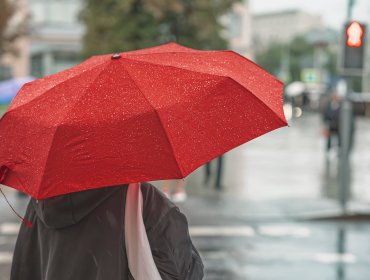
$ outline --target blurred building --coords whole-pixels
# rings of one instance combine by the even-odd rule
[[[258,43],[259,46],[265,46],[273,42],[286,43],[298,35],[303,34],[314,29],[321,29],[323,26],[323,22],[321,16],[317,15],[313,15],[299,10],[284,10],[286,11],[273,12],[261,14],[253,15],[252,19],[253,29],[252,37],[254,42]]]
[[[76,0],[29,0],[29,9],[31,17],[31,32],[29,40],[30,70],[31,75],[38,77],[54,73],[72,66],[78,62],[78,55],[81,49],[81,40],[83,33],[83,27],[78,20],[78,16],[82,6],[82,1]]]
[[[83,26],[78,20],[78,16],[82,6],[82,0],[22,0],[22,9],[19,9],[18,13],[27,13],[29,18],[29,33],[27,37],[17,41],[19,52],[17,56],[10,56],[6,57],[6,64],[10,69],[12,76],[17,77],[31,75],[37,77],[48,75],[70,67],[79,62],[78,58],[81,47],[81,40],[83,33]]]
[[[229,14],[222,19],[222,20],[226,27],[226,32],[225,36],[229,41],[230,48],[235,51],[247,57],[252,58],[252,23],[251,25],[252,19],[250,9],[249,2],[248,0],[244,0],[235,4]]]
[[[82,46],[82,38],[84,31],[84,27],[78,18],[83,5],[83,0],[19,0],[21,9],[18,9],[18,13],[29,15],[29,33],[27,37],[17,41],[19,52],[17,56],[7,56],[4,60],[4,71],[10,76],[17,77],[21,77],[29,75],[39,77],[55,73],[79,63],[79,56]],[[243,0],[234,5],[230,13],[221,19],[226,27],[224,36],[229,40],[231,49],[247,57],[252,57],[252,46],[251,41],[252,37],[251,22],[252,20],[248,0]]]

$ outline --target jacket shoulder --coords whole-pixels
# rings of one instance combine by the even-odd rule
[[[141,183],[141,190],[143,197],[143,218],[144,222],[147,232],[153,230],[160,222],[173,208],[177,208],[177,206],[168,199],[163,193],[150,183]]]
[[[204,274],[203,269],[203,264],[199,254],[193,245],[189,233],[187,220],[184,214],[180,212],[179,208],[166,197],[162,192],[152,185],[148,183],[141,183],[141,189],[143,196],[143,217],[154,260],[163,280],[178,279],[196,280],[203,279]]]

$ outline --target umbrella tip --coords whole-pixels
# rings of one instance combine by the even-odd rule
[[[121,58],[121,55],[118,53],[116,53],[112,55],[111,58],[112,59],[117,59]]]

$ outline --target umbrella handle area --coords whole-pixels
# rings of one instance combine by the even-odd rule
[[[6,202],[12,210],[16,215],[18,217],[26,224],[28,228],[32,229],[33,225],[29,220],[21,216],[14,208],[10,203],[7,198],[1,187],[0,186],[0,191],[4,197]],[[6,176],[10,169],[6,166],[4,165],[0,167],[0,184],[3,182]]]
[[[0,191],[4,197],[4,198],[6,202],[18,218],[20,218],[26,225],[29,229],[32,229],[33,225],[29,220],[21,216],[14,208],[10,203],[7,198],[1,187],[0,186]]]

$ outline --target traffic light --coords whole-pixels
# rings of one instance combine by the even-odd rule
[[[342,44],[342,63],[341,67],[344,73],[348,75],[361,75],[363,70],[365,66],[365,60],[366,38],[366,25],[360,23],[356,21],[353,21],[346,24],[344,28]]]

